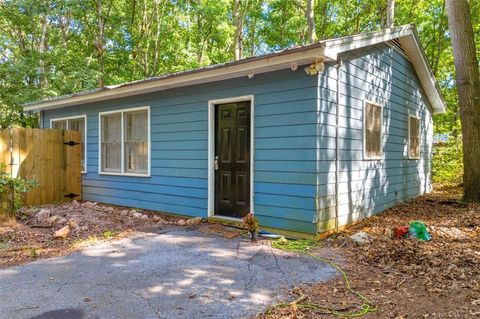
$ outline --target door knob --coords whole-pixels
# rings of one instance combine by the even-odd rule
[[[218,156],[215,156],[214,163],[214,169],[217,170],[218,170]]]

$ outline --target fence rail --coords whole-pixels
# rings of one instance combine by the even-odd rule
[[[0,164],[4,165],[7,173],[14,177],[20,177],[24,179],[37,181],[37,185],[24,195],[24,205],[41,205],[81,198],[81,147],[80,143],[81,133],[76,131],[70,131],[46,129],[14,128],[0,130]]]

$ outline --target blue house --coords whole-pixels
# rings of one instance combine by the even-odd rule
[[[397,203],[430,191],[433,129],[432,115],[445,112],[445,104],[421,46],[414,26],[409,25],[381,31],[322,41],[317,43],[229,63],[133,82],[27,104],[24,110],[40,112],[42,127],[83,131],[83,199],[87,200],[190,216],[210,217],[234,221],[252,211],[263,227],[278,232],[315,235],[342,226],[387,209]]]

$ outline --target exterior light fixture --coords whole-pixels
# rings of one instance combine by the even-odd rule
[[[322,72],[324,71],[325,67],[323,60],[323,58],[317,58],[314,63],[304,68],[305,73],[312,76]]]

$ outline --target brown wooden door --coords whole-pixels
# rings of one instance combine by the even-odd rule
[[[240,102],[238,103],[232,103],[216,105],[215,110],[215,214],[230,217],[240,218],[246,215],[250,210],[250,110],[250,102]]]

